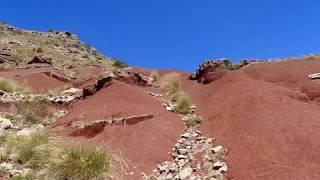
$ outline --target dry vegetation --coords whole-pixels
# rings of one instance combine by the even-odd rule
[[[7,79],[0,79],[0,90],[10,93],[17,92],[25,93],[29,93],[30,91],[31,90],[27,87],[26,87],[19,85],[15,82],[11,80]]]
[[[20,176],[14,178],[18,179],[45,179],[49,178],[60,179],[81,179],[79,180],[95,179],[108,174],[111,170],[111,155],[102,151],[98,148],[94,149],[85,149],[79,146],[71,146],[63,145],[50,138],[47,133],[38,132],[28,136],[17,136],[10,134],[0,136],[0,143],[5,146],[5,154],[1,154],[1,160],[6,160],[8,156],[15,157],[13,160],[22,165],[32,168],[32,171],[24,177]]]
[[[167,91],[166,92],[169,96],[171,100],[171,101],[176,103],[175,110],[177,112],[181,114],[186,114],[190,113],[192,104],[191,100],[181,89],[181,83],[178,74],[166,74],[161,80],[160,86],[163,90]]]
[[[187,127],[189,128],[191,127],[195,127],[201,123],[201,117],[197,115],[187,115],[184,119],[185,122]]]
[[[157,71],[151,71],[150,76],[153,78],[154,82],[158,82],[160,79],[161,78],[159,72]]]
[[[24,118],[27,123],[36,124],[43,122],[52,116],[53,112],[52,107],[51,109],[50,104],[47,100],[38,98],[39,99],[35,99],[32,101],[20,102],[16,103],[17,109],[19,114],[23,115]]]

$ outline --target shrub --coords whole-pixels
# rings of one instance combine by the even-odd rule
[[[197,126],[197,125],[201,123],[201,117],[196,115],[189,115],[185,117],[184,120],[186,124],[186,125],[188,128]]]
[[[33,101],[21,102],[16,103],[18,113],[23,115],[25,119],[25,121],[30,123],[35,124],[42,122],[45,119],[52,115],[52,111],[50,107],[49,108],[49,103],[47,100],[43,99],[34,99]]]
[[[120,60],[115,60],[112,66],[116,68],[124,68],[129,67],[128,64],[127,64],[124,62]]]
[[[5,79],[0,79],[0,90],[11,93],[16,92],[29,92],[28,88],[24,87],[21,86],[17,84],[13,81]]]
[[[56,141],[49,141],[48,133],[39,132],[26,136],[15,136],[17,135],[6,136],[5,140],[2,143],[10,153],[16,155],[16,161],[33,169],[27,176],[15,177],[19,179],[46,179],[49,177],[59,179],[81,179],[85,180],[94,178],[98,178],[111,171],[111,156],[97,148],[93,150],[84,149],[79,146],[73,147],[68,147]],[[41,173],[39,174],[36,172],[46,172],[46,174]]]
[[[154,81],[156,82],[160,80],[160,76],[158,72],[159,71],[152,71],[151,74],[150,74]]]
[[[48,144],[49,140],[49,137],[47,133],[36,132],[38,133],[34,133],[29,136],[8,136],[6,142],[6,146],[8,151],[17,155],[16,160],[18,162],[23,164],[28,162],[31,161],[34,157],[36,153],[35,148],[39,146],[44,144]]]
[[[175,96],[179,94],[180,94],[181,88],[180,80],[178,75],[176,74],[166,74],[161,80],[160,87],[166,91],[171,98],[171,96]]]
[[[91,150],[87,150],[80,147],[74,147],[70,148],[66,148],[49,162],[50,172],[56,177],[63,179],[83,179],[83,180],[100,177],[101,175],[110,171],[111,169],[111,156],[107,154],[99,149]]]
[[[176,103],[175,107],[175,111],[181,114],[187,114],[191,112],[192,108],[191,109],[192,104],[191,99],[187,96],[183,94],[180,94]]]
[[[44,52],[42,48],[40,47],[38,47],[36,51],[38,53],[43,53]]]
[[[17,65],[18,65],[23,62],[24,58],[22,55],[14,54],[11,56],[11,60]]]

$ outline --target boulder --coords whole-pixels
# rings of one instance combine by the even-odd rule
[[[13,125],[10,120],[11,119],[3,118],[5,117],[0,117],[0,129],[8,129],[13,127]]]

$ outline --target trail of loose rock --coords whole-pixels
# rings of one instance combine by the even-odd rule
[[[158,165],[156,169],[153,170],[152,174],[148,175],[143,174],[143,180],[169,180],[173,179],[182,180],[186,179],[195,180],[223,180],[225,174],[227,170],[226,159],[226,155],[227,151],[221,146],[215,146],[215,139],[205,137],[197,127],[192,127],[184,129],[185,131],[172,149],[171,156],[172,154],[172,161],[166,161]],[[169,111],[173,112],[174,107],[174,103],[169,101],[165,101],[162,95],[151,92],[147,93],[157,98],[164,103],[164,107]],[[185,116],[182,116],[182,120],[183,120]]]

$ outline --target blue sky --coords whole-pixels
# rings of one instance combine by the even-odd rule
[[[0,20],[22,28],[46,31],[50,29],[65,30],[76,33],[86,42],[94,46],[106,55],[121,59],[134,66],[141,66],[149,68],[166,69],[178,69],[192,72],[203,59],[226,57],[232,59],[236,62],[243,58],[259,58],[292,57],[302,56],[309,53],[320,53],[320,10],[320,1],[316,0],[89,0],[56,0],[52,1],[36,0],[6,0],[1,2],[0,11]]]

